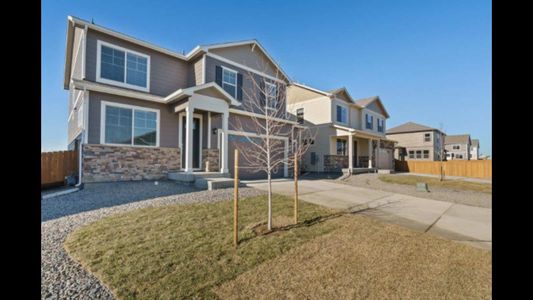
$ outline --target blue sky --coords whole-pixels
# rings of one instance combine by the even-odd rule
[[[480,139],[482,153],[491,155],[492,115],[492,10],[490,1],[334,1],[204,1],[58,1],[42,1],[41,57],[42,79],[42,151],[66,149],[67,142],[68,92],[62,88],[64,65],[67,16],[72,15],[88,20],[94,19],[95,23],[172,50],[189,52],[195,45],[257,38],[293,80],[321,89],[327,90],[343,86],[347,87],[353,97],[358,98],[379,95],[391,116],[387,128],[411,121],[438,128],[442,125],[447,134],[471,133],[472,138]]]

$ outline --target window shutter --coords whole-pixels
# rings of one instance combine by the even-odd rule
[[[242,90],[243,78],[242,74],[238,73],[237,76],[237,100],[242,101]]]
[[[217,65],[216,68],[215,81],[218,85],[222,87],[222,67]]]

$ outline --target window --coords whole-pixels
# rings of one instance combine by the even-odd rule
[[[276,84],[268,83],[270,82],[265,82],[265,87],[266,91],[265,92],[267,107],[272,108],[277,108],[277,88]]]
[[[298,109],[297,110],[297,120],[298,124],[303,124],[304,122],[304,108],[300,108]]]
[[[455,150],[459,150],[460,148],[460,146],[458,145],[454,145],[453,148]]]
[[[149,71],[150,57],[146,55],[139,53],[98,40],[97,69],[97,81],[126,87],[145,91],[149,91]]]
[[[343,155],[343,156],[347,155],[346,140],[337,139],[337,155]]]
[[[431,137],[430,133],[425,133],[424,136],[424,141],[427,142],[431,141]]]
[[[336,121],[340,123],[347,124],[348,122],[348,111],[346,107],[339,105],[337,105],[336,108]]]
[[[416,157],[417,159],[421,159],[422,157],[422,151],[421,150],[417,150],[416,153]]]
[[[414,159],[415,157],[414,151],[409,151],[409,157],[410,159]]]
[[[455,158],[456,157],[458,159],[463,159],[463,155],[461,154],[456,154]]]
[[[82,127],[83,121],[83,104],[84,103],[80,104],[79,109],[78,107],[77,118],[77,123],[78,127]]]
[[[109,144],[129,145],[140,146],[158,146],[158,121],[159,115],[157,111],[149,109],[125,105],[113,105],[102,102],[103,118],[104,123],[102,127],[104,143]]]
[[[226,68],[222,66],[222,88],[229,94],[233,97],[236,98],[237,94],[237,72]]]
[[[423,150],[423,157],[424,159],[428,159],[429,157],[429,150]]]
[[[373,129],[373,116],[372,116],[368,114],[365,115],[366,119],[366,129]]]
[[[378,118],[377,120],[378,132],[384,132],[384,121],[385,120],[381,119]]]

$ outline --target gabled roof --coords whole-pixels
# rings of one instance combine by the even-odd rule
[[[67,45],[64,80],[64,85],[65,89],[68,88],[70,73],[66,71],[70,69],[73,38],[73,28],[75,24],[85,26],[90,29],[104,33],[127,41],[174,57],[185,61],[189,61],[198,55],[207,52],[211,49],[213,49],[251,44],[257,46],[289,82],[292,80],[290,78],[266,50],[256,39],[252,39],[234,42],[229,42],[203,45],[199,45],[195,47],[185,55],[175,51],[164,48],[128,35],[116,31],[73,16],[68,16],[67,33]]]
[[[472,146],[476,147],[479,147],[479,140],[477,139],[473,139],[471,140]]]
[[[470,135],[468,134],[463,134],[461,135],[451,135],[445,136],[445,138],[444,140],[445,144],[468,144],[468,143],[470,139]]]
[[[213,82],[208,83],[204,84],[183,89],[180,89],[172,93],[163,99],[167,102],[167,103],[189,97],[193,95],[193,93],[204,90],[208,90],[210,89],[215,90],[223,95],[225,99],[230,105],[239,106],[242,104],[230,95],[222,88],[217,84]]]
[[[391,128],[386,131],[387,134],[406,133],[414,132],[427,131],[438,130],[427,126],[412,122],[407,122],[407,123]]]
[[[371,96],[373,97],[359,99],[353,102],[358,106],[365,108],[367,107],[374,102],[377,102],[380,107],[384,113],[385,117],[388,118],[390,117],[383,104],[379,97],[380,96]]]

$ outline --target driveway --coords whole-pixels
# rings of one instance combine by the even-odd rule
[[[299,181],[299,199],[312,203],[343,210],[359,211],[363,214],[378,218],[384,221],[400,225],[423,232],[428,232],[449,239],[465,243],[485,249],[492,249],[491,231],[492,227],[491,221],[492,209],[488,208],[476,207],[395,193],[347,185],[325,180],[314,180],[304,179]],[[294,182],[290,180],[274,180],[272,186],[273,192],[290,196],[294,194]],[[247,181],[247,186],[263,190],[267,189],[266,181]]]

